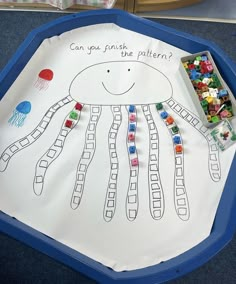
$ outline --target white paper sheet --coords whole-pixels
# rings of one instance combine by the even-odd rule
[[[28,225],[117,271],[137,269],[156,264],[174,257],[192,248],[209,235],[216,211],[235,150],[234,146],[224,152],[219,152],[207,129],[202,125],[199,119],[178,71],[180,58],[188,53],[162,42],[121,28],[114,24],[101,24],[77,29],[49,39],[45,39],[0,103],[0,198],[0,209]],[[163,102],[164,109],[174,118],[174,125],[178,126],[184,151],[175,155],[173,140],[173,135],[154,105],[159,102]],[[134,115],[137,121],[129,122],[129,105],[135,105]],[[134,141],[130,142],[128,138],[130,124],[135,124]],[[72,129],[65,127],[65,120],[73,121]],[[135,154],[129,154],[128,146],[136,146]],[[75,109],[76,103],[80,103],[83,108],[79,111]],[[77,119],[68,118],[72,109]],[[133,159],[138,159],[138,165],[132,167]]]

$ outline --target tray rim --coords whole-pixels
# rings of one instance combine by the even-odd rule
[[[105,283],[119,282],[126,283],[159,283],[179,277],[195,269],[208,261],[216,254],[232,239],[236,229],[236,190],[233,190],[235,182],[234,172],[236,171],[236,161],[235,155],[216,214],[215,219],[210,236],[196,246],[184,253],[163,263],[136,270],[121,272],[114,271],[78,252],[33,229],[14,218],[0,211],[0,231],[13,237],[84,274],[100,282]],[[211,42],[139,17],[120,10],[112,9],[108,10],[98,10],[83,12],[62,17],[52,21],[35,29],[29,34],[0,74],[0,101],[44,39],[79,27],[102,23],[114,23],[126,29],[146,35],[166,42],[191,53],[195,53],[205,50],[209,50],[215,61],[222,76],[234,94],[236,94],[236,65],[231,60],[218,46]]]

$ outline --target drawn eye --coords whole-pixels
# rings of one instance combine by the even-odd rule
[[[130,72],[130,69],[128,69],[128,72]]]
[[[107,72],[108,73],[111,71],[108,69]]]

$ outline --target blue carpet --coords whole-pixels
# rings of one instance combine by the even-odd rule
[[[80,283],[91,284],[96,282],[65,266],[35,250],[3,234],[0,234],[0,284],[8,283],[12,284],[16,283],[25,284],[29,283],[60,284]],[[0,71],[15,52],[17,48],[31,30],[41,25],[64,15],[62,14],[52,13],[0,11]],[[200,268],[179,279],[169,282],[169,284],[212,284],[222,284],[220,283],[232,284],[236,283],[236,236],[225,248],[206,264]],[[223,49],[228,56],[236,62],[236,24],[204,22],[161,19],[155,20],[167,26],[207,39],[214,42]]]

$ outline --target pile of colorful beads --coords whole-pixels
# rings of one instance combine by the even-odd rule
[[[216,123],[225,118],[229,118],[233,116],[232,103],[230,99],[228,91],[223,87],[217,75],[214,71],[213,65],[206,54],[196,56],[193,60],[189,60],[182,63],[191,81],[196,93],[197,94],[204,112],[206,115],[208,122],[212,123]]]

